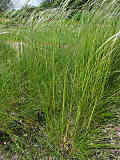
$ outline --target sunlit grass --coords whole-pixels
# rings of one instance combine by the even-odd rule
[[[69,20],[53,21],[42,23],[37,23],[33,26],[29,25],[24,27],[20,30],[15,29],[9,33],[0,35],[0,100],[1,110],[0,113],[1,117],[0,126],[0,131],[8,133],[12,141],[14,147],[17,146],[15,150],[18,154],[23,153],[23,159],[27,158],[32,159],[32,156],[40,157],[49,152],[49,155],[61,157],[68,156],[77,156],[84,159],[90,154],[88,148],[94,146],[94,144],[91,140],[93,130],[96,130],[96,125],[100,123],[100,114],[103,115],[105,110],[109,113],[109,104],[111,104],[111,98],[113,103],[117,103],[115,95],[119,96],[119,60],[120,56],[119,51],[119,24],[114,16],[103,19],[86,11],[82,13],[79,22],[75,19]],[[41,151],[34,146],[35,144],[39,146],[41,142],[43,145]],[[32,132],[29,136],[29,130],[33,129],[36,133]],[[116,81],[114,78],[113,74],[116,74]],[[32,146],[32,150],[28,147],[27,146]],[[114,79],[115,84],[111,83]],[[112,114],[108,114],[111,118]],[[42,155],[43,150],[45,154]],[[42,138],[39,137],[43,134]],[[24,146],[26,151],[24,152]],[[45,128],[42,127],[44,124]]]

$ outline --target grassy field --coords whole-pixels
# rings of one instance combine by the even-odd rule
[[[4,20],[0,25],[0,86],[0,132],[1,138],[0,138],[2,150],[7,150],[11,156],[15,154],[21,160],[30,160],[48,157],[52,159],[72,159],[73,157],[81,160],[96,159],[98,158],[93,158],[97,150],[104,148],[120,149],[119,145],[116,145],[102,142],[105,136],[100,126],[108,123],[109,119],[112,121],[115,117],[114,110],[120,105],[120,58],[119,17],[115,16],[106,16],[105,18],[101,17],[102,11],[95,14],[86,11],[81,14],[79,22],[73,19],[69,20],[58,20],[53,19],[52,21],[23,26],[19,25],[13,26]],[[98,137],[101,137],[101,142],[97,142]]]

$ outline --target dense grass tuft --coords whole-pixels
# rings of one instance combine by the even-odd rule
[[[94,16],[94,12],[83,11],[79,16],[79,21],[75,19],[67,20],[59,20],[58,18],[48,22],[28,24],[25,26],[12,26],[7,29],[8,33],[3,34],[6,30],[2,23],[1,26],[2,30],[0,36],[0,104],[1,108],[0,113],[0,133],[9,135],[9,139],[6,138],[6,145],[11,153],[15,153],[23,159],[33,159],[33,157],[41,158],[49,155],[57,158],[74,157],[72,156],[83,159],[88,159],[90,154],[89,149],[97,145],[93,143],[94,135],[97,139],[97,126],[108,120],[106,119],[115,117],[110,111],[111,104],[119,104],[120,87],[119,64],[120,60],[119,35],[119,24],[116,16],[101,17],[101,15],[105,10],[101,11],[99,10]]]

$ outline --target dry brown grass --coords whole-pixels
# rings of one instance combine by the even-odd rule
[[[0,23],[3,23],[1,24],[5,23],[10,22],[10,19],[4,18],[0,18]]]

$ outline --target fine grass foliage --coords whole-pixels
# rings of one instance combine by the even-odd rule
[[[0,131],[7,134],[10,140],[6,140],[7,145],[10,146],[11,153],[16,153],[19,158],[24,159],[33,159],[33,157],[41,158],[47,156],[52,156],[56,158],[74,157],[84,159],[88,159],[90,154],[89,149],[94,146],[93,137],[93,131],[96,138],[97,136],[96,126],[101,123],[100,116],[107,114],[109,118],[113,116],[109,110],[109,106],[111,103],[118,103],[120,86],[119,65],[120,56],[119,43],[119,24],[115,17],[108,16],[104,18],[100,16],[102,12],[106,13],[104,9],[103,11],[94,12],[83,11],[80,15],[79,21],[75,19],[68,20],[64,19],[60,20],[45,21],[44,23],[37,22],[37,23],[28,24],[12,30],[12,26],[8,29],[8,33],[3,33],[7,30],[3,26],[3,30],[0,34],[0,102],[1,109],[0,112]]]

